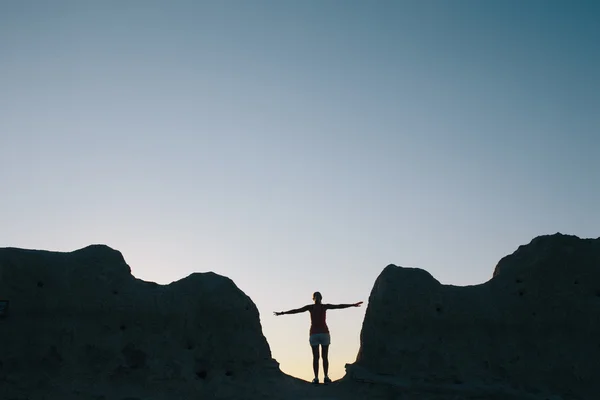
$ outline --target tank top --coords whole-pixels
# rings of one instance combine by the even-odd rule
[[[326,322],[326,309],[325,305],[321,304],[313,304],[310,309],[311,323],[310,334],[325,333],[329,333],[329,331]]]

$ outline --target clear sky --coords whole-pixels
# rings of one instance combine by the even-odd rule
[[[194,272],[211,271],[230,277],[258,306],[264,333],[283,371],[307,379],[312,378],[308,314],[274,317],[271,312],[304,306],[318,289],[329,303],[366,302],[376,277],[387,264],[422,267],[444,283],[463,285],[488,281],[498,260],[538,235],[560,232],[586,237],[600,237],[600,2],[592,1],[214,1],[0,1],[0,246],[70,251],[98,242],[121,250],[136,277],[165,284]],[[345,363],[355,360],[365,308],[330,311],[328,321],[332,337],[330,353],[332,378],[342,377]]]

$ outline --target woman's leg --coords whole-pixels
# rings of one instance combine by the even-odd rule
[[[329,345],[322,345],[322,350],[323,366],[324,374],[327,378],[328,376],[328,369],[329,365],[328,358],[328,351]]]
[[[312,348],[313,358],[313,367],[314,375],[318,380],[319,364],[319,345],[312,345],[311,348]]]

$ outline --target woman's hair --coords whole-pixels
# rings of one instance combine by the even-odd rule
[[[313,300],[317,300],[317,298],[319,303],[322,299],[322,296],[320,292],[319,293],[318,291],[313,293]]]

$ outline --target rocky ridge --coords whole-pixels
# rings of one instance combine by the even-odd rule
[[[566,399],[593,399],[600,393],[600,384],[595,375],[600,368],[600,346],[597,339],[600,335],[600,239],[580,239],[574,236],[556,235],[539,237],[500,260],[490,281],[480,285],[461,287],[441,284],[426,271],[389,265],[378,277],[370,296],[361,334],[361,346],[356,362],[347,368],[355,378],[387,383],[401,387],[443,387],[458,393],[475,391],[516,395],[526,398],[562,396]]]
[[[257,306],[229,279],[213,273],[198,273],[164,286],[134,278],[121,253],[106,246],[96,245],[69,253],[62,253],[8,248],[0,249],[0,299],[10,300],[9,313],[0,319],[0,399],[13,400],[93,399],[100,400],[253,399],[382,399],[421,400],[472,399],[501,400],[595,399],[600,387],[593,374],[600,369],[600,345],[600,239],[583,239],[559,234],[539,237],[498,262],[491,280],[481,285],[462,287],[441,284],[424,270],[388,265],[378,277],[371,293],[361,335],[361,346],[355,363],[348,365],[346,377],[330,386],[316,386],[281,373],[262,333]]]
[[[263,335],[256,306],[231,280],[213,273],[196,273],[176,282],[164,286],[134,278],[120,253],[106,246],[90,246],[71,253],[63,253],[14,249],[0,249],[0,297],[10,300],[9,313],[0,323],[0,382],[16,396],[56,391],[68,397],[77,392],[103,397],[108,388],[117,395],[138,396],[140,391],[156,394],[164,392],[184,398],[190,393],[215,395],[226,390],[229,382],[259,373],[266,376],[278,372],[277,363],[272,359],[268,343]]]

